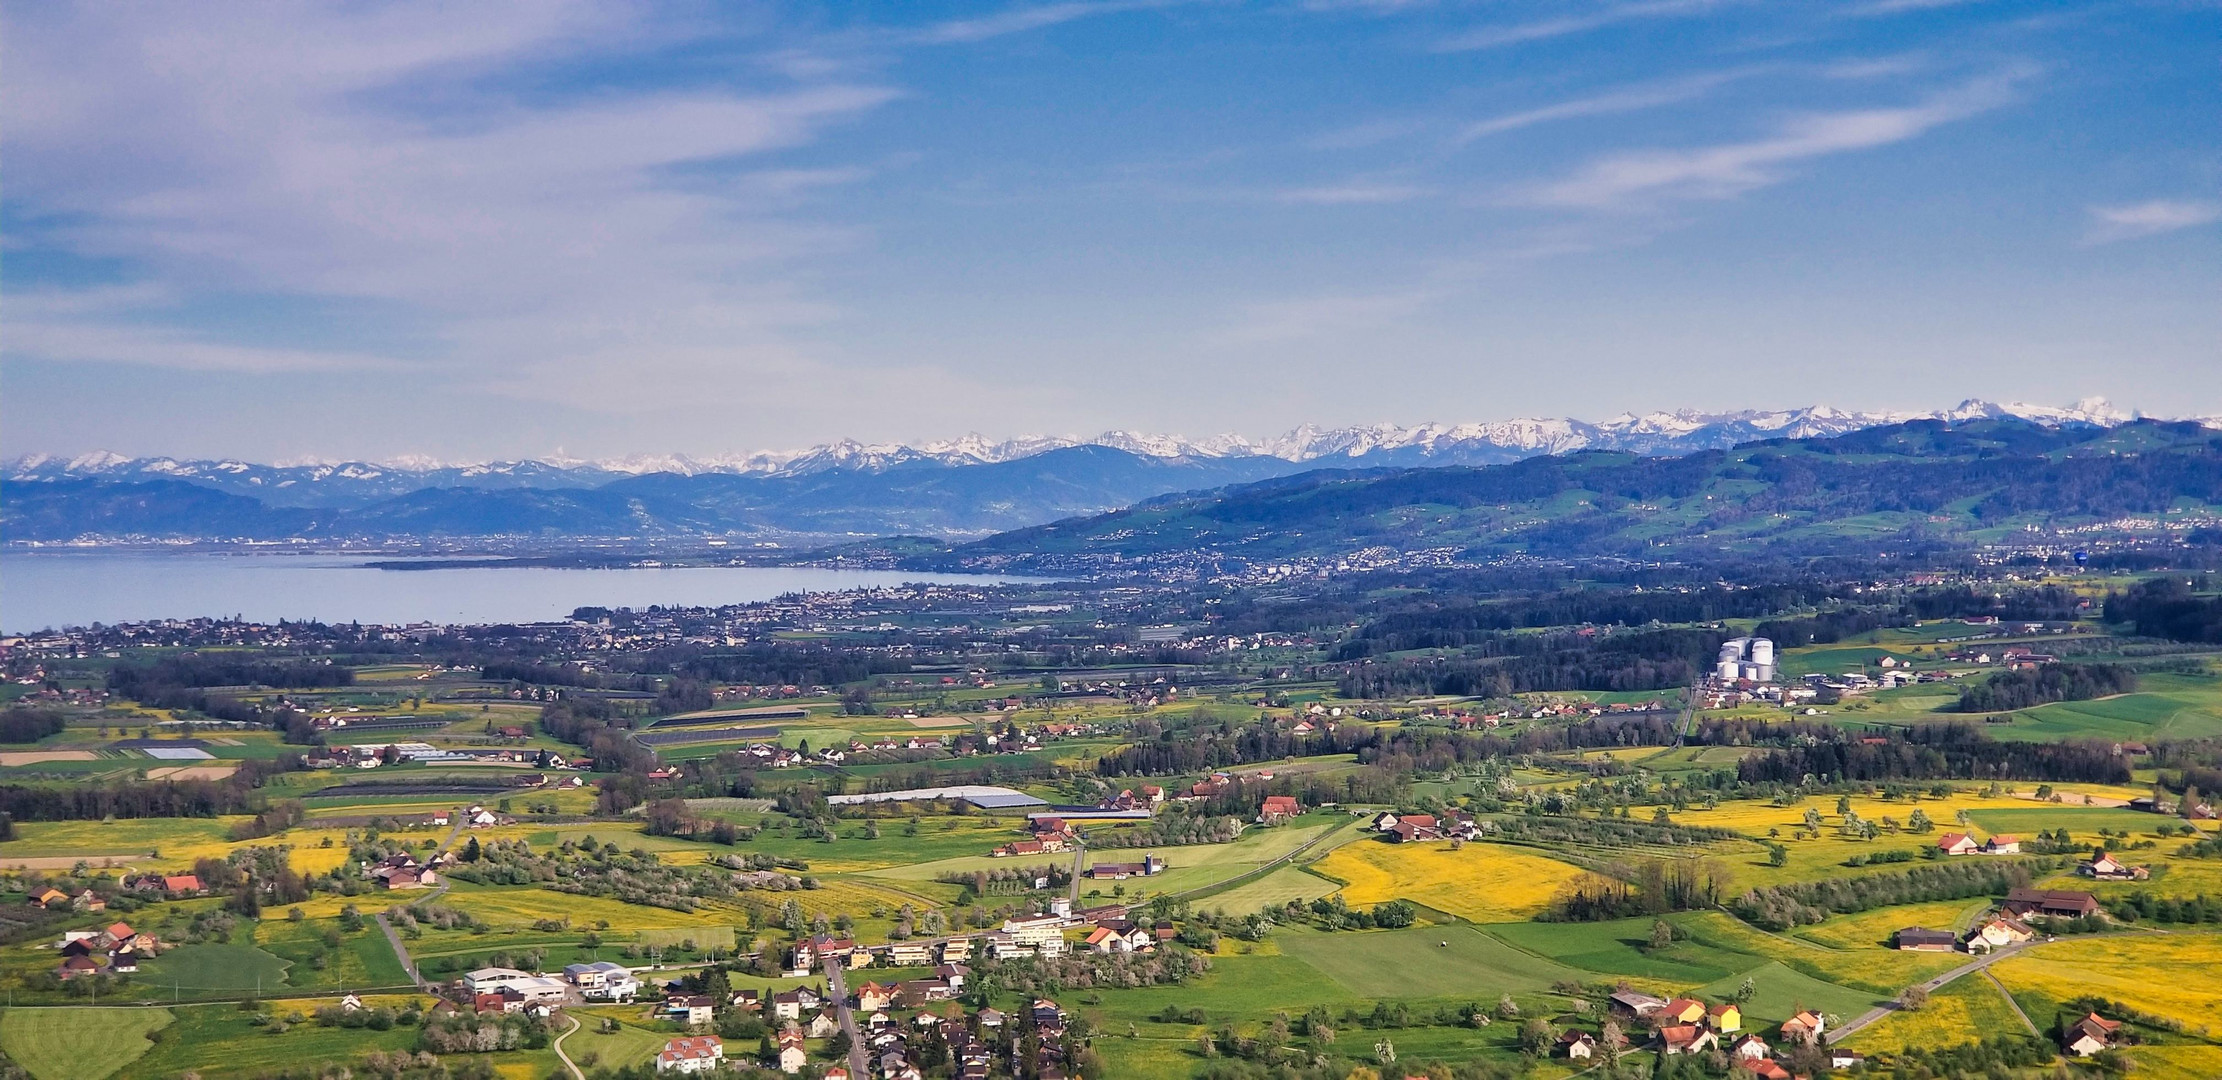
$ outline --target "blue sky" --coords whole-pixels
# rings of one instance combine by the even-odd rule
[[[1112,2],[1016,5],[224,4],[124,10],[114,5],[0,3],[0,145],[10,180],[0,211],[0,451],[357,458],[724,453],[825,442],[1108,430],[1271,433],[1294,426],[1758,407],[1934,408],[1969,397],[2058,403],[2093,394],[2160,415],[2222,414],[2222,8],[2212,3],[2011,4],[1938,0],[1192,3]]]

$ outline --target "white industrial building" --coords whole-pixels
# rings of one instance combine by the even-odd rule
[[[1746,680],[1756,683],[1771,683],[1776,681],[1777,670],[1775,660],[1774,644],[1770,639],[1758,637],[1743,637],[1724,642],[1720,648],[1715,669],[1715,676],[1723,682]]]

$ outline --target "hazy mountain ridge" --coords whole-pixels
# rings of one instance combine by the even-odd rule
[[[350,508],[428,488],[591,488],[629,477],[656,474],[792,477],[844,471],[879,472],[909,467],[966,467],[1009,462],[1079,445],[1107,447],[1146,457],[1179,461],[1259,457],[1309,464],[1343,458],[1361,466],[1498,463],[1582,449],[1612,449],[1664,455],[1727,447],[1767,437],[1818,437],[1927,417],[1955,421],[2013,416],[2041,423],[2117,424],[2133,417],[2096,398],[2064,408],[1971,401],[1937,412],[1849,412],[1821,406],[1789,410],[1628,414],[1593,423],[1566,418],[1406,426],[1384,424],[1324,429],[1306,425],[1264,440],[1228,434],[1204,438],[1111,431],[1089,438],[1034,435],[996,441],[977,434],[918,446],[840,441],[796,451],[766,451],[722,456],[646,455],[595,461],[566,457],[450,464],[415,457],[389,462],[254,463],[228,459],[129,458],[104,452],[69,457],[29,455],[6,464],[4,477],[17,482],[95,478],[120,481],[174,479],[260,499],[273,506]]]
[[[2138,420],[2116,425],[2041,423],[2008,417],[1957,422],[1923,420],[1822,437],[1783,437],[1674,457],[1588,450],[1494,466],[1315,471],[1220,489],[1163,496],[1106,514],[1048,523],[959,546],[937,565],[988,569],[1083,568],[1105,560],[1201,557],[1255,562],[1348,557],[1365,551],[1452,552],[1476,559],[1502,555],[1660,557],[1675,552],[1871,553],[1878,547],[1959,547],[2062,527],[2074,529],[2135,516],[2154,523],[2170,512],[2201,542],[2222,542],[2222,433],[2201,422]]]
[[[1892,417],[1815,408],[1779,412],[1661,413],[1602,421],[1520,420],[1491,424],[1302,428],[1260,443],[1233,436],[1197,441],[1114,432],[1084,443],[1042,438],[996,442],[977,437],[918,448],[838,443],[782,457],[777,467],[647,458],[619,462],[531,461],[467,465],[346,463],[284,466],[89,455],[74,459],[24,458],[1,474],[0,522],[10,542],[142,540],[412,540],[518,536],[542,541],[705,536],[818,541],[904,534],[963,540],[1131,507],[1181,492],[1200,492],[1326,470],[1499,465],[1587,449],[1672,457],[1770,439],[1825,438],[1874,429]],[[2060,410],[1969,402],[1933,417],[1953,425],[2007,417],[2035,430],[2104,430],[2127,419],[2100,401]]]

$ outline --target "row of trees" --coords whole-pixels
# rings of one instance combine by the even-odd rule
[[[1729,901],[1727,908],[1740,918],[1762,928],[1778,931],[1819,922],[1833,915],[1913,903],[2001,895],[2014,888],[2027,886],[2033,878],[2026,860],[1983,859],[1861,876],[1782,884],[1753,889]]]
[[[1996,673],[1981,683],[1963,687],[1956,709],[1964,713],[1992,713],[2019,710],[2053,702],[2086,700],[2135,691],[2137,684],[2136,672],[2122,665],[2106,663],[2052,663],[2029,669]]]

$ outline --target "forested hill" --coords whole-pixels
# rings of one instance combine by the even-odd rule
[[[2053,428],[2009,420],[1954,425],[1924,420],[1821,439],[1772,440],[1672,459],[1590,451],[1496,466],[1309,473],[1206,492],[1164,497],[1115,512],[1018,530],[957,548],[954,554],[977,565],[1024,555],[1131,557],[1199,551],[1253,560],[1342,555],[1380,546],[1406,551],[1446,549],[1465,554],[1621,555],[1653,558],[1665,552],[1922,551],[1956,547],[2040,530],[2222,505],[2222,434],[2190,423],[2138,421],[2110,429]],[[2213,543],[2212,529],[2190,535]]]

